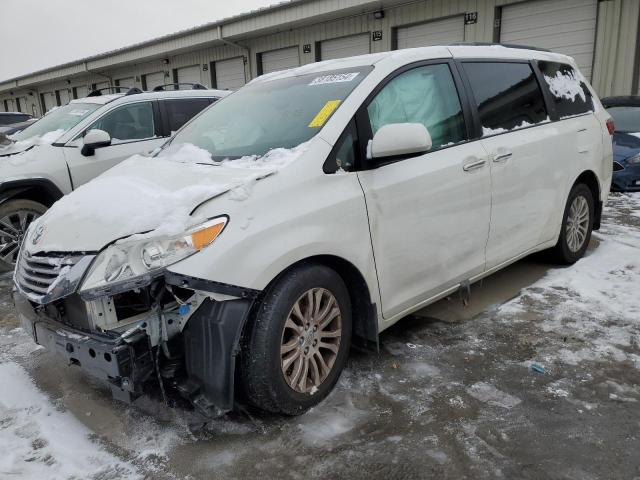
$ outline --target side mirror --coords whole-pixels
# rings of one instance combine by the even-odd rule
[[[389,158],[423,154],[429,151],[432,146],[432,139],[427,129],[424,125],[416,123],[398,123],[394,124],[388,124],[380,128],[376,133],[372,141],[370,153],[371,159],[378,160]]]
[[[109,134],[105,131],[97,129],[92,129],[86,133],[83,139],[83,145],[80,153],[84,156],[89,156],[94,155],[95,149],[100,148],[111,145],[111,138]]]

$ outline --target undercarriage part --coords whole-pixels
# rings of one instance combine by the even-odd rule
[[[238,353],[241,334],[248,317],[253,301],[248,299],[240,299],[221,302],[206,299],[192,316],[183,332],[185,363],[188,380],[178,385],[178,390],[206,415],[213,416],[222,411],[233,409],[235,361]]]

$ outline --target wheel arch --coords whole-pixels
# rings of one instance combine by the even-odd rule
[[[378,318],[376,305],[372,299],[370,290],[364,276],[357,267],[347,260],[341,257],[333,255],[314,255],[297,261],[290,265],[279,273],[267,286],[263,291],[268,291],[271,286],[293,269],[303,265],[309,265],[313,264],[326,266],[335,271],[344,281],[350,296],[352,308],[352,343],[365,348],[378,348]]]
[[[35,201],[49,207],[64,195],[60,189],[52,181],[42,178],[36,178],[34,179],[14,180],[6,182],[0,183],[0,205],[12,199],[22,199]]]
[[[585,184],[591,191],[594,201],[594,215],[593,230],[597,230],[600,228],[603,205],[603,201],[601,199],[601,190],[600,183],[596,174],[591,170],[585,170],[577,177],[572,187],[578,184]]]

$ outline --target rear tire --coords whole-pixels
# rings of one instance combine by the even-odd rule
[[[350,296],[343,280],[334,270],[321,265],[304,265],[292,269],[269,288],[259,305],[256,313],[244,336],[240,373],[244,391],[250,403],[259,408],[270,412],[291,415],[299,415],[320,402],[332,391],[348,358],[352,325]]]
[[[31,222],[42,215],[47,211],[47,207],[35,201],[23,199],[10,200],[0,205],[0,272],[9,271],[14,269],[18,252],[27,229]]]
[[[552,257],[556,262],[569,265],[582,258],[589,244],[593,227],[594,219],[594,200],[591,190],[584,184],[575,184],[570,193],[565,207],[560,235],[557,243],[550,251]]]

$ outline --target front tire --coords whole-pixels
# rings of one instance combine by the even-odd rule
[[[555,260],[560,263],[570,265],[582,258],[589,244],[593,227],[594,217],[594,200],[591,190],[584,184],[575,184],[569,195],[565,208],[560,236],[557,243],[551,252]]]
[[[37,202],[24,199],[10,200],[0,205],[0,272],[13,270],[17,260],[18,252],[27,229],[32,222],[46,212],[47,207]]]
[[[269,288],[245,334],[241,363],[241,376],[245,394],[254,406],[267,411],[289,415],[300,415],[323,400],[333,389],[347,360],[351,338],[352,317],[349,293],[341,277],[330,268],[320,265],[305,265],[294,268]]]

